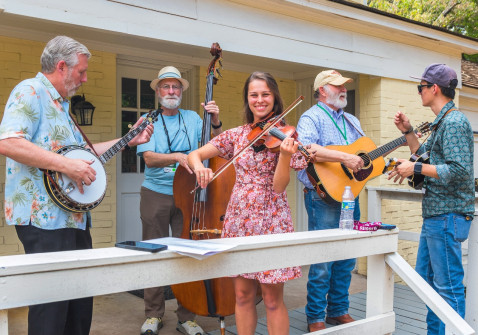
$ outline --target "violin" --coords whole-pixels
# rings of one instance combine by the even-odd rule
[[[267,126],[271,129],[267,132],[262,134],[256,142],[254,143],[253,148],[257,153],[265,148],[269,148],[271,152],[276,152],[280,151],[280,146],[283,140],[271,134],[271,130],[274,129],[279,130],[286,137],[290,137],[297,140],[298,135],[295,127],[286,124],[283,118],[277,123],[275,127],[271,127],[270,124],[275,121],[277,117],[272,117],[268,116],[265,120],[260,121],[253,124],[251,132],[248,134],[247,139],[251,141],[262,132]]]

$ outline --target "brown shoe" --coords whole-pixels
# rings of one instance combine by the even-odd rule
[[[348,323],[356,321],[348,314],[346,314],[341,316],[335,317],[327,317],[326,320],[327,323],[333,325],[339,325]]]
[[[325,323],[323,322],[317,322],[309,324],[308,325],[308,332],[313,332],[321,330],[326,329]]]

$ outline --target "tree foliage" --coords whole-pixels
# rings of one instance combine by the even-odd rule
[[[368,0],[367,2],[370,7],[401,16],[406,18],[444,28],[457,33],[471,37],[478,38],[478,0],[385,0]]]

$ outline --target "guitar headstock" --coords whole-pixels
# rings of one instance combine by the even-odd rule
[[[216,84],[218,80],[218,79],[217,75],[221,77],[223,77],[222,76],[219,70],[222,69],[222,50],[217,42],[216,42],[212,44],[210,51],[211,55],[215,58],[211,61],[208,67],[208,75],[212,74],[214,76],[213,83]]]
[[[150,124],[156,122],[158,120],[158,116],[162,111],[162,109],[161,108],[157,108],[159,109],[149,111],[145,118],[146,119],[150,122],[147,124]]]
[[[392,171],[395,167],[399,165],[398,160],[397,158],[390,158],[388,162],[386,163],[384,168],[382,172],[382,174],[384,174]]]
[[[420,134],[424,135],[431,131],[430,123],[428,122],[423,122],[415,128],[415,133],[422,133]]]
[[[144,114],[143,121],[137,127],[133,127],[130,123],[128,126],[129,130],[130,133],[134,131],[135,133],[136,134],[145,129],[148,125],[153,123],[157,121],[159,113],[163,111],[159,107],[159,109],[149,111],[145,116]]]

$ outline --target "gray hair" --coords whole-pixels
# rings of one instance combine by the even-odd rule
[[[313,96],[315,100],[319,101],[321,95],[320,92],[320,87],[315,91],[314,92]],[[330,84],[327,84],[323,86],[324,88]]]
[[[41,65],[43,73],[53,73],[58,63],[63,60],[68,67],[73,67],[79,62],[78,58],[78,54],[86,55],[88,59],[92,56],[86,46],[71,38],[66,36],[57,36],[49,41],[45,47],[41,56]]]

